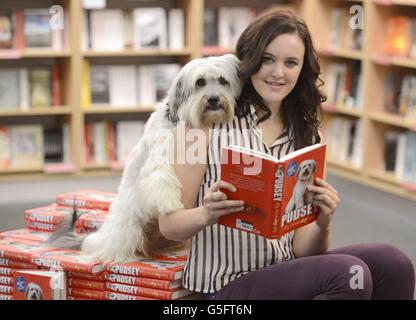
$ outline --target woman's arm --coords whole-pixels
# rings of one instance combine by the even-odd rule
[[[197,145],[194,143],[199,143],[197,150],[203,154],[198,157],[204,163],[193,163],[193,161],[187,157],[182,157],[185,163],[179,163],[175,162],[171,163],[178,178],[182,185],[182,201],[185,208],[171,213],[167,215],[159,217],[159,227],[163,236],[171,240],[182,241],[190,238],[205,227],[216,222],[221,215],[241,210],[242,201],[231,201],[226,199],[226,195],[218,190],[224,188],[235,191],[233,186],[224,182],[217,182],[213,184],[204,197],[204,205],[194,208],[201,183],[207,166],[206,161],[207,157],[208,139],[208,130],[204,130],[204,135],[199,134],[194,136],[200,137],[199,141],[186,141],[186,139],[175,132],[174,146],[176,151],[182,148],[175,148],[179,145],[184,145],[183,152],[187,155],[194,156],[194,151]],[[190,130],[199,130],[201,129],[185,129],[185,137]],[[201,137],[205,135],[205,140]],[[191,148],[192,152],[187,152]]]

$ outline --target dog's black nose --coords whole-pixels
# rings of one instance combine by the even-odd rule
[[[211,96],[207,98],[207,100],[210,105],[214,105],[218,104],[219,100],[219,97],[217,96]]]

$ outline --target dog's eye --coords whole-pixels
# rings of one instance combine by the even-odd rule
[[[230,83],[223,77],[219,77],[219,83],[222,85],[227,85]]]
[[[201,87],[205,86],[206,83],[205,79],[201,78],[196,81],[196,86]]]

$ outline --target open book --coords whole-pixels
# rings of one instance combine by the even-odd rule
[[[235,146],[229,146],[222,149],[221,160],[221,180],[231,183],[238,189],[234,192],[223,190],[229,200],[243,200],[245,204],[243,211],[222,216],[217,223],[253,233],[271,239],[277,239],[291,231],[314,221],[319,213],[317,208],[313,206],[313,193],[307,190],[307,186],[312,185],[317,177],[323,179],[326,149],[326,145],[320,144],[314,144],[286,155],[280,159],[257,151]]]

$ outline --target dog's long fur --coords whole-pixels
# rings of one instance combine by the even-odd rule
[[[184,208],[181,200],[182,186],[168,160],[167,149],[172,143],[173,131],[179,121],[183,121],[190,127],[199,128],[233,119],[236,101],[241,91],[241,83],[237,74],[239,60],[232,54],[220,57],[213,57],[193,60],[184,66],[175,78],[166,98],[158,106],[147,121],[143,135],[133,150],[124,170],[115,201],[111,204],[106,222],[98,231],[85,237],[72,232],[73,225],[77,217],[66,217],[48,245],[76,249],[82,244],[82,251],[93,259],[105,261],[126,262],[134,260],[139,256],[148,256],[176,243],[166,240],[159,232],[158,217]]]

